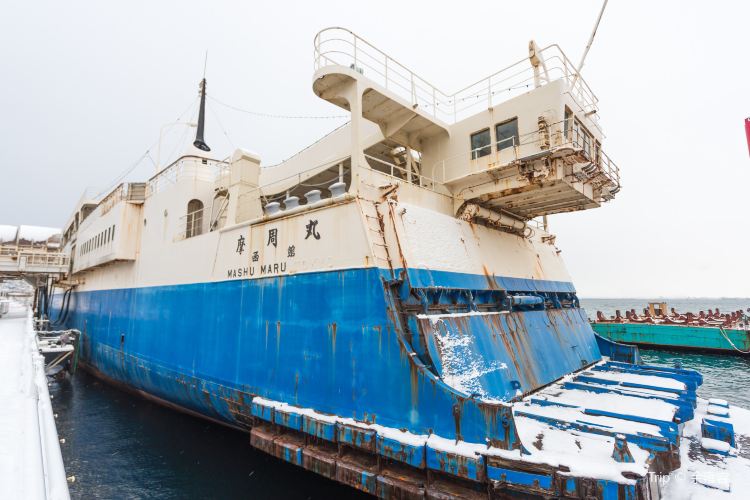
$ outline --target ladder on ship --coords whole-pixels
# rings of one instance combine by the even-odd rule
[[[364,201],[361,204],[372,252],[375,265],[380,269],[385,268],[390,271],[390,279],[395,279],[395,273],[390,255],[385,238],[383,215],[380,212],[379,207],[380,203]]]

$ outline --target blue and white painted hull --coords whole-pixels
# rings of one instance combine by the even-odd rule
[[[112,269],[94,269],[70,297],[66,325],[83,331],[81,362],[101,376],[177,408],[250,431],[256,447],[369,492],[387,497],[436,487],[423,475],[428,471],[461,482],[464,493],[490,490],[582,495],[594,488],[602,498],[634,497],[649,489],[647,472],[657,467],[668,472],[679,462],[677,420],[692,418],[699,376],[693,372],[605,362],[599,347],[614,347],[595,336],[568,280],[496,274],[502,259],[444,260],[432,270],[426,266],[385,268],[374,265],[325,270],[307,270],[300,257],[325,240],[303,239],[309,217],[293,217],[209,234],[180,243],[214,243],[216,250],[201,252],[225,256],[212,265],[215,281],[111,288],[95,286],[112,279]],[[399,222],[384,223],[379,241],[362,227],[349,226],[346,249],[329,244],[324,251],[334,258],[356,248],[366,254],[362,262],[377,262],[374,241],[396,250],[402,263],[441,259],[440,254],[422,247],[420,231],[445,221],[443,238],[463,238],[477,253],[485,241],[518,237],[448,220],[417,207],[392,205],[369,208],[359,201],[345,200],[317,215],[321,234],[328,220],[352,219],[368,210],[380,210],[380,221],[400,212]],[[549,459],[533,445],[547,431],[551,444],[572,431],[592,440],[581,449],[609,462],[614,472],[603,475],[565,472],[581,460],[575,449]],[[596,410],[587,406],[615,395],[636,404],[629,412]],[[539,271],[555,265],[556,254],[533,242],[522,242],[520,248],[531,244]],[[179,276],[181,259],[157,259],[161,276]],[[277,247],[267,244],[270,228],[278,235],[297,232],[300,236]],[[618,436],[624,436],[632,461],[612,459]],[[406,465],[406,479],[396,481],[388,464]],[[345,447],[356,457],[343,464],[334,457]],[[560,417],[549,411],[557,404],[571,415]],[[619,353],[634,358],[633,351],[620,347]],[[336,478],[337,467],[350,473]],[[288,246],[295,245],[294,257],[289,257]],[[480,263],[483,273],[469,272]],[[585,405],[579,395],[589,390]],[[248,246],[238,252],[238,240]]]
[[[191,410],[237,425],[243,425],[224,398],[257,395],[330,413],[423,433],[430,429],[445,436],[456,433],[454,418],[444,419],[434,410],[454,404],[457,396],[447,391],[436,391],[416,367],[390,320],[380,270],[371,268],[245,280],[73,293],[68,325],[83,331],[82,360],[108,377]],[[523,380],[527,386],[539,379],[554,380],[582,365],[577,353],[571,347],[546,364],[528,362],[547,349],[546,336],[552,331],[577,344],[591,363],[601,358],[587,323],[579,308],[553,313],[545,311],[514,313],[498,324],[509,330],[524,329],[524,333],[508,337],[515,350],[530,349],[524,366],[498,347],[495,356],[508,362],[508,380]],[[477,440],[484,439],[486,430],[464,427],[462,433]],[[501,398],[515,395],[516,388],[498,386]],[[570,353],[569,364],[560,361]]]

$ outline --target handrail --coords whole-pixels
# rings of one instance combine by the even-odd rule
[[[332,160],[328,160],[311,167],[292,174],[255,187],[241,194],[238,199],[238,218],[245,222],[246,211],[250,205],[246,200],[253,200],[257,198],[265,201],[265,202],[281,200],[285,193],[296,187],[304,184],[303,177],[307,180],[312,178],[315,175],[338,165],[344,170],[343,166],[346,161],[350,160],[351,156],[347,155]],[[274,186],[283,186],[296,179],[296,184],[284,189],[274,188]]]
[[[442,168],[442,183],[451,182],[446,177],[446,165],[455,160],[462,164],[466,161],[476,162],[482,158],[494,155],[494,163],[501,162],[501,155],[507,159],[506,163],[522,161],[526,156],[522,154],[522,147],[532,145],[538,145],[542,139],[549,140],[549,146],[545,149],[535,151],[534,155],[570,147],[582,153],[586,160],[596,167],[597,173],[603,175],[611,183],[613,188],[620,187],[620,175],[619,168],[603,150],[594,137],[578,129],[569,126],[565,132],[566,121],[562,120],[547,125],[547,137],[541,137],[542,132],[538,130],[518,136],[514,136],[483,146],[447,157],[434,163],[431,168],[430,173],[433,179],[437,179],[435,172],[437,168]],[[511,145],[498,150],[498,145],[509,141],[513,143]],[[482,155],[476,154],[483,151],[491,151]],[[593,179],[595,174],[586,183]]]
[[[180,164],[182,164],[185,160],[192,159],[206,160],[207,164],[215,164],[217,165],[222,164],[227,166],[230,164],[223,160],[216,160],[198,156],[194,155],[183,155],[175,160],[148,179],[148,183],[149,182],[156,179],[167,172]]]
[[[396,175],[395,172],[401,172],[408,180],[409,174],[409,170],[395,164],[367,154],[363,154],[365,158],[376,162],[386,166],[389,170],[389,173],[379,172],[401,180],[407,180]],[[443,194],[433,188],[438,184],[434,179],[412,171],[411,176],[417,179],[417,184],[419,187]]]
[[[298,179],[297,184],[303,184],[302,176],[311,172],[318,171],[318,170],[322,171],[345,162],[351,158],[349,155],[332,160],[328,160],[324,162],[320,163],[313,167],[303,170],[282,178],[274,180],[275,181],[269,183],[260,185],[246,192],[243,196],[260,191],[260,196],[265,197],[269,194],[277,194],[277,192],[273,192],[270,188],[275,185],[285,183],[296,178]]]
[[[208,159],[189,155],[180,158],[153,176],[147,181],[145,197],[147,198],[161,190],[163,185],[169,183],[174,184],[178,179],[188,161],[193,160],[206,160],[205,164],[202,163],[198,164],[199,168],[204,168],[211,171],[215,179],[228,172],[229,166],[229,162]]]
[[[15,262],[20,262],[23,257],[26,257],[25,265],[45,265],[62,267],[67,266],[69,260],[69,256],[67,252],[48,252],[21,248],[7,247],[0,247],[0,257],[6,259],[10,259]]]
[[[444,92],[366,40],[346,28],[330,27],[318,32],[314,39],[315,71],[330,65],[343,66],[364,74],[366,69],[368,78],[408,100],[411,105],[445,122],[454,123],[470,115],[466,112],[480,103],[492,108],[496,96],[505,95],[514,90],[527,89],[533,85],[534,70],[526,57],[488,76],[453,93]],[[557,44],[552,44],[540,50],[545,59],[546,75],[540,77],[547,83],[563,78],[569,85],[571,93],[587,111],[596,110],[598,99],[588,85],[581,77],[575,78],[576,68]],[[598,118],[594,113],[591,119],[595,122]]]

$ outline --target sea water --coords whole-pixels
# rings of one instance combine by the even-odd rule
[[[79,370],[74,376],[52,384],[53,406],[58,418],[56,422],[59,436],[66,440],[61,446],[67,476],[75,476],[75,481],[68,486],[73,499],[231,499],[235,498],[274,499],[306,499],[370,498],[353,489],[272,457],[251,447],[248,434],[165,408],[137,396],[118,390]]]

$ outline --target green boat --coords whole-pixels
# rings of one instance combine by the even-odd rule
[[[681,314],[672,309],[668,313],[666,303],[650,303],[640,316],[633,310],[627,311],[624,317],[617,310],[614,317],[606,318],[602,312],[597,311],[596,320],[591,323],[595,332],[604,338],[620,343],[636,345],[648,348],[655,348],[698,351],[709,353],[713,352],[743,355],[750,355],[750,318],[742,311],[723,314],[716,310],[702,311],[698,314],[689,313]]]

